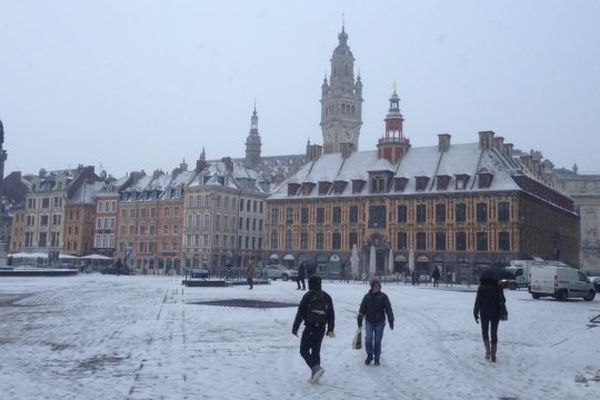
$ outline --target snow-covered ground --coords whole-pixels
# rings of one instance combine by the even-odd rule
[[[3,278],[0,282],[0,399],[250,399],[523,399],[594,399],[600,395],[600,382],[576,383],[575,378],[578,373],[589,379],[600,374],[600,328],[588,328],[588,320],[600,312],[600,302],[534,300],[524,291],[505,291],[510,320],[500,325],[498,360],[496,364],[485,362],[479,327],[472,319],[473,288],[417,287],[383,283],[383,291],[390,296],[396,317],[395,331],[385,329],[381,367],[364,366],[364,350],[351,350],[358,305],[368,286],[364,284],[323,283],[324,289],[332,295],[336,312],[336,339],[325,338],[322,350],[322,364],[326,372],[319,385],[307,384],[309,371],[299,354],[299,339],[290,333],[296,308],[251,309],[190,304],[198,301],[222,299],[253,299],[298,302],[303,293],[295,290],[295,282],[277,282],[267,286],[220,288],[181,288],[178,278],[87,275],[61,278]]]

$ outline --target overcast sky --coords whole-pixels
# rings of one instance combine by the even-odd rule
[[[493,130],[520,149],[538,149],[558,166],[571,167],[576,162],[581,171],[600,171],[600,1],[368,1],[211,1],[50,1],[0,0],[0,118],[5,125],[6,174],[14,170],[36,174],[41,167],[51,170],[91,163],[118,177],[131,170],[173,169],[184,157],[191,167],[205,146],[208,158],[243,157],[254,99],[257,103],[263,155],[304,154],[306,140],[321,143],[319,91],[341,28],[343,14],[351,48],[364,85],[363,123],[359,144],[361,150],[373,149],[383,130],[392,83],[395,79],[405,120],[405,132],[414,146],[435,145],[439,133],[451,133],[453,143],[475,142],[478,130]]]

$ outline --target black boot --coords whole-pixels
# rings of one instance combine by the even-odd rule
[[[365,365],[370,365],[370,364],[372,360],[372,356],[367,356],[367,358],[365,360]]]

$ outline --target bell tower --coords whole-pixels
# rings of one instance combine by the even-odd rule
[[[358,141],[362,119],[362,83],[359,74],[355,80],[354,71],[354,57],[347,43],[348,37],[343,25],[338,37],[338,46],[334,49],[331,61],[331,70],[329,82],[325,76],[321,89],[322,93],[321,100],[321,126],[323,137],[323,153],[331,153],[354,151],[358,151]]]
[[[251,119],[251,125],[249,134],[246,141],[246,155],[245,160],[247,168],[253,168],[257,166],[260,162],[261,154],[261,140],[258,129],[258,118],[255,104]]]
[[[377,146],[379,158],[384,158],[393,163],[398,162],[406,153],[410,147],[410,140],[404,135],[403,128],[404,119],[399,106],[400,99],[396,92],[395,83],[394,90],[389,100],[390,106],[385,119],[385,131],[383,136],[379,140]]]

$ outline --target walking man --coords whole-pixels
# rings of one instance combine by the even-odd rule
[[[305,290],[306,288],[305,282],[306,270],[306,266],[304,261],[302,261],[299,266],[298,270],[297,285],[297,290]]]
[[[256,274],[256,266],[254,258],[252,258],[249,263],[247,268],[246,275],[247,281],[249,285],[249,290],[253,289],[253,280]]]
[[[335,337],[334,329],[335,323],[335,317],[333,305],[331,297],[321,289],[321,277],[314,275],[308,279],[309,290],[303,297],[299,305],[293,325],[292,333],[297,336],[300,325],[303,320],[305,326],[301,338],[300,349],[300,353],[311,371],[310,383],[318,383],[325,370],[321,367],[320,350],[322,341],[326,331],[328,336],[331,338]]]
[[[440,271],[438,267],[436,266],[435,265],[432,274],[433,282],[433,286],[435,287],[439,287]]]
[[[385,323],[386,315],[391,331],[394,327],[394,316],[388,296],[381,291],[381,282],[375,278],[370,283],[371,288],[368,293],[364,296],[361,303],[357,320],[360,329],[364,318],[366,319],[366,330],[365,347],[367,355],[365,362],[367,366],[374,360],[376,366],[380,365],[381,345],[382,338],[385,327]]]

